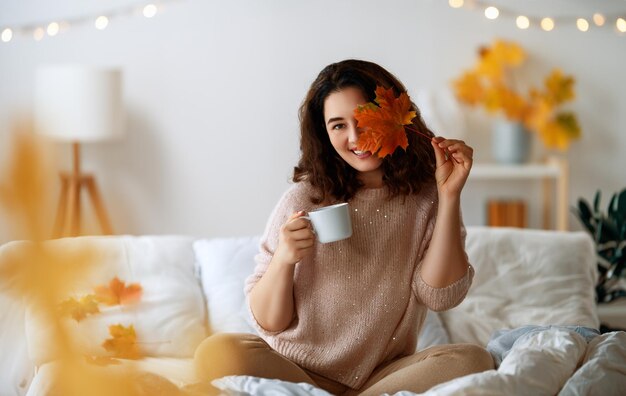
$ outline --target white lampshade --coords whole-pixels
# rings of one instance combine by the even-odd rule
[[[78,142],[94,142],[119,138],[124,133],[121,79],[121,71],[113,69],[104,69],[79,65],[55,65],[40,68],[36,71],[34,106],[35,127],[38,132],[57,139]]]

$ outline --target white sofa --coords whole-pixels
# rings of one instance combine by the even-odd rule
[[[124,363],[162,375],[180,387],[196,381],[192,360],[194,348],[209,334],[220,331],[253,332],[243,296],[243,280],[253,269],[258,237],[204,239],[178,236],[114,236],[70,238],[52,241],[55,246],[74,249],[80,246],[89,246],[98,252],[99,265],[71,291],[76,297],[117,276],[128,283],[137,282],[144,288],[140,302],[123,307],[101,307],[101,312],[78,322],[67,319],[72,336],[89,355],[107,355],[101,344],[108,336],[107,325],[118,323],[134,325],[145,358]],[[576,325],[595,328],[599,325],[593,297],[596,276],[594,247],[590,238],[583,232],[559,232],[500,228],[468,227],[467,251],[476,271],[475,280],[465,301],[455,309],[438,314],[429,313],[417,349],[448,341],[477,343],[486,346],[493,331],[527,325]],[[54,349],[49,344],[49,330],[26,303],[8,292],[12,278],[2,275],[2,264],[25,242],[11,242],[0,247],[0,396],[45,394],[50,382],[50,371],[54,366]]]

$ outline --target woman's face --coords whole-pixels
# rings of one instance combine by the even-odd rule
[[[367,101],[361,90],[355,87],[348,87],[332,93],[324,100],[324,121],[331,143],[338,154],[353,168],[359,172],[359,177],[366,187],[382,187],[382,159],[368,151],[364,152],[358,151],[356,145],[360,131],[357,127],[357,122],[354,116],[354,112],[358,105],[365,105]]]

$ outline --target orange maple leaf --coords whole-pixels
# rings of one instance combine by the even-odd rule
[[[116,277],[110,281],[108,286],[103,285],[95,287],[96,298],[101,302],[107,305],[116,305],[127,304],[138,301],[142,293],[142,287],[137,283],[129,284],[127,287],[124,282]]]
[[[411,124],[411,120],[416,117],[416,112],[411,110],[411,104],[409,96],[403,91],[396,99],[392,88],[386,89],[377,85],[375,101],[362,106],[358,106],[355,110],[355,117],[358,126],[362,131],[357,142],[357,147],[362,151],[369,151],[383,158],[392,153],[399,147],[406,149],[408,142],[404,126]]]
[[[109,352],[113,352],[113,357],[129,359],[137,359],[141,357],[138,345],[136,341],[136,334],[133,325],[126,327],[120,324],[109,326],[109,332],[112,338],[107,339],[102,343],[102,347]]]
[[[72,298],[65,300],[59,304],[59,310],[62,316],[69,315],[75,320],[79,322],[89,314],[99,313],[98,303],[95,295],[89,294],[78,299]]]

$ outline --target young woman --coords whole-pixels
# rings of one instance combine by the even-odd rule
[[[256,270],[247,281],[246,290],[252,315],[260,337],[241,334],[220,334],[210,337],[197,349],[196,360],[199,375],[207,379],[236,374],[310,383],[334,394],[378,395],[404,390],[422,392],[438,384],[457,377],[494,368],[492,358],[484,348],[470,344],[437,346],[415,353],[417,337],[428,309],[439,311],[452,308],[463,300],[472,281],[474,271],[464,251],[465,234],[460,211],[461,191],[472,167],[472,149],[462,141],[435,137],[423,122],[415,105],[411,104],[416,114],[411,127],[432,138],[427,139],[410,130],[406,130],[409,145],[382,159],[372,152],[358,150],[357,141],[361,131],[354,115],[356,107],[374,101],[376,87],[393,88],[396,97],[407,89],[392,74],[374,63],[357,60],[346,60],[325,67],[312,85],[300,109],[301,133],[301,157],[293,175],[294,184],[281,198],[269,219],[258,256]],[[308,220],[302,218],[309,210],[339,202],[349,202],[353,226],[353,237],[328,244],[318,243]]]

